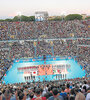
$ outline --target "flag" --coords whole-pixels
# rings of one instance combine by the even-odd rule
[[[33,47],[36,47],[37,43],[35,41],[33,45],[35,46]]]
[[[45,67],[41,66],[39,66],[38,72],[39,70],[39,75],[45,75]],[[42,67],[43,67],[43,68],[42,69]]]
[[[9,35],[11,36],[9,37],[14,39],[15,37],[15,35]]]
[[[53,60],[56,60],[56,58],[53,58]]]
[[[19,62],[19,60],[16,60],[16,62]]]
[[[53,74],[52,65],[50,65],[46,67],[47,76],[48,75],[52,75]]]
[[[33,76],[37,76],[37,71],[33,71],[32,74]]]
[[[33,73],[34,74],[36,74],[35,70]]]
[[[16,22],[16,24],[19,24],[21,22]]]
[[[53,46],[53,41],[50,41],[50,45]]]
[[[32,59],[32,61],[35,61],[35,59]]]
[[[57,70],[58,73],[60,73],[60,70]]]
[[[53,70],[54,75],[56,72],[56,70]]]
[[[68,57],[68,59],[71,59],[71,57]]]

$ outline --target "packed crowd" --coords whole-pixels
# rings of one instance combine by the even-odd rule
[[[83,70],[84,68],[87,72],[87,74],[88,72],[90,76],[90,47],[86,47],[80,46],[78,48],[78,55],[81,55],[75,59],[77,60],[79,64],[83,66]]]
[[[90,45],[90,39],[81,39],[83,40],[79,39],[78,38],[78,43],[81,45]]]
[[[6,85],[4,84],[0,84],[0,100],[90,100],[90,79],[88,78],[78,78],[76,79],[65,80],[53,81],[47,82],[45,81],[41,83],[42,82],[32,83],[22,83],[10,84]]]
[[[76,59],[83,67],[89,74],[90,72],[90,38],[89,40],[90,34],[90,20],[84,20],[80,21],[76,20],[77,21],[56,21],[38,22],[0,22],[0,78],[3,76],[8,69],[12,63],[13,60],[15,59],[19,59],[25,57],[32,57],[44,55],[48,55],[63,56],[77,56]],[[5,40],[19,40],[17,41],[7,41]],[[75,40],[71,39],[71,37],[76,38]],[[33,41],[30,41],[28,40],[33,39]],[[51,40],[56,38],[57,40]],[[37,39],[35,42],[34,39]],[[50,40],[46,40],[46,39],[50,39]],[[60,38],[65,38],[63,39]],[[61,39],[59,40],[57,39]],[[70,39],[67,39],[68,38]],[[81,45],[83,46],[80,46]]]
[[[55,21],[39,22],[0,22],[0,40],[10,40],[19,39],[17,40],[26,39],[33,39],[42,38],[40,37],[44,36],[44,38],[65,38],[74,37],[78,38],[76,37],[81,37],[85,38],[90,37],[90,33],[89,35],[90,30],[89,26],[90,24],[90,20],[82,21],[74,20],[76,21]]]

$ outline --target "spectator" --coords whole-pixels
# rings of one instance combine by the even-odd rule
[[[41,89],[39,88],[38,87],[35,91],[36,98],[31,99],[34,100],[46,100],[46,97],[41,97]]]
[[[68,97],[66,92],[63,91],[65,91],[65,87],[63,85],[62,87],[60,95],[65,99],[63,100],[68,100]]]
[[[59,93],[57,89],[55,87],[52,91],[53,96],[49,97],[48,100],[63,100],[63,97],[58,94]]]
[[[85,96],[80,92],[78,92],[78,89],[75,89],[75,93],[76,95],[75,100],[85,100]]]

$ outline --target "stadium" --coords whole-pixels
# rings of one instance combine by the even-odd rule
[[[36,85],[39,81],[39,85],[43,83],[46,84],[44,83],[54,82],[60,84],[57,82],[66,82],[73,81],[77,80],[77,81],[81,80],[85,80],[89,81],[90,75],[90,20],[74,20],[70,21],[40,21],[32,22],[34,21],[29,22],[25,22],[21,21],[17,22],[0,22],[0,75],[1,83],[6,84],[25,84],[26,83],[31,84],[36,83]]]

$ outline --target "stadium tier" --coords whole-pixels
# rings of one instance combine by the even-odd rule
[[[33,59],[40,56],[46,55],[46,56],[50,55],[56,57],[56,56],[63,57],[63,56],[68,57],[72,57],[81,65],[83,70],[85,70],[86,74],[86,76],[89,76],[90,70],[90,20],[82,20],[80,21],[77,20],[73,21],[53,21],[35,22],[0,22],[0,78],[3,80],[7,73],[7,72],[11,70],[10,67],[15,59],[28,58],[33,57]],[[75,66],[72,68],[76,68]],[[75,77],[71,77],[69,78],[73,78]],[[76,66],[78,66],[77,64]]]
[[[0,22],[0,81],[1,79],[0,86],[0,100],[86,100],[90,100],[90,20],[85,20],[77,21],[79,20],[76,20],[72,21],[54,21],[32,22]]]

